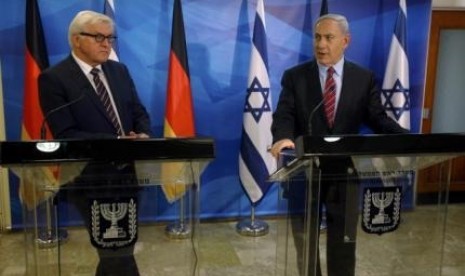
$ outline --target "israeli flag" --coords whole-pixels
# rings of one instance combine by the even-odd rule
[[[105,0],[104,7],[104,14],[108,16],[114,21],[115,21],[115,10],[114,1],[112,0]],[[110,54],[109,59],[116,61],[119,61],[119,59],[117,55],[118,49],[117,39],[112,44],[112,49]],[[114,33],[115,37],[117,35],[116,30],[116,25],[115,27]]]
[[[259,0],[257,4],[252,43],[252,47],[248,81],[248,85],[244,108],[243,125],[239,163],[240,180],[245,191],[252,204],[255,205],[260,201],[269,189],[272,184],[266,181],[269,175],[276,170],[276,161],[268,151],[272,143],[271,127],[272,119],[272,113],[270,85],[268,73],[268,65],[266,35],[264,5],[263,0]]]
[[[407,11],[406,0],[399,0],[399,9],[395,25],[390,47],[382,88],[382,102],[389,116],[396,120],[404,129],[411,129],[410,118],[410,97],[409,74],[409,65],[407,51]],[[403,170],[402,168],[408,168],[411,161],[409,157],[397,157],[393,159],[386,158],[373,158],[372,162],[376,169],[381,172],[381,180],[384,187],[399,187],[398,192],[405,195],[401,197],[403,206],[411,205],[413,201],[413,181],[415,177],[415,173],[407,169]],[[402,170],[402,174],[391,170],[388,168],[397,168],[397,170]],[[386,173],[391,171],[391,175]],[[400,201],[396,203],[400,204]]]
[[[386,109],[387,113],[403,127],[410,130],[410,100],[409,77],[409,66],[406,48],[406,35],[407,13],[406,0],[399,0],[399,10],[390,47],[389,55],[384,77],[382,88],[382,102]]]

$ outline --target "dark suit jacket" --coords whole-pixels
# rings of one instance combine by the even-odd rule
[[[71,55],[56,65],[42,72],[39,78],[39,94],[41,107],[45,117],[49,114],[47,121],[54,138],[78,138],[82,139],[117,138],[117,133],[93,87]],[[133,131],[137,133],[142,132],[151,135],[149,117],[137,94],[133,81],[126,66],[118,62],[110,60],[102,64],[102,69],[106,77],[125,132]],[[52,109],[65,105],[74,100],[78,100],[66,107],[56,111]]]
[[[322,104],[317,107],[323,100],[317,62],[313,60],[294,67],[285,71],[282,78],[282,89],[277,108],[273,116],[272,132],[274,142],[286,138],[293,139],[301,135],[309,134],[309,125],[312,129],[310,133],[314,135],[349,134],[358,134],[363,123],[377,133],[404,133],[409,132],[402,128],[387,115],[381,103],[380,92],[376,86],[373,73],[345,59],[341,93],[336,112],[333,130],[329,128]],[[313,109],[315,111],[311,119],[311,125],[309,120]]]
[[[273,116],[272,130],[274,142],[287,138],[292,140],[301,135],[311,134],[316,135],[333,135],[358,134],[363,123],[369,127],[376,133],[402,133],[407,131],[401,127],[387,115],[381,103],[380,93],[375,84],[374,75],[369,71],[349,61],[344,62],[341,92],[335,116],[334,127],[330,130],[324,111],[322,91],[317,62],[313,60],[296,66],[284,72],[282,79],[282,89],[276,110]],[[321,176],[315,172],[313,181],[320,181],[320,185],[307,185],[307,181],[302,181],[306,175],[302,172],[303,176],[293,179],[292,184],[284,186],[284,195],[288,200],[290,213],[300,215],[302,219],[293,220],[292,230],[294,234],[295,244],[305,244],[299,231],[305,222],[302,211],[306,210],[306,198],[309,188],[320,188],[319,192],[312,191],[312,202],[325,203],[328,227],[327,232],[327,258],[330,264],[338,264],[328,266],[329,273],[336,268],[345,272],[339,275],[352,275],[355,268],[355,243],[344,243],[342,237],[356,238],[358,215],[358,196],[357,173],[347,178],[348,168],[353,167],[352,161],[349,156],[330,157],[319,157]],[[319,230],[316,212],[321,213],[321,209],[310,209],[313,226],[309,231],[308,239],[310,248],[318,248],[318,237]],[[303,247],[297,247],[298,256],[303,255]],[[317,270],[320,271],[318,258]]]

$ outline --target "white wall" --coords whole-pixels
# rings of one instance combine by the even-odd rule
[[[440,35],[438,63],[436,79],[435,96],[433,107],[434,112],[431,133],[446,133],[465,132],[465,126],[463,118],[465,118],[465,109],[462,107],[465,100],[464,86],[465,88],[465,79],[462,72],[465,72],[465,55],[462,54],[465,46],[465,29],[442,30]]]
[[[465,100],[463,91],[464,83],[461,72],[465,69],[463,65],[465,57],[462,53],[463,45],[465,45],[465,30],[445,30],[441,32],[439,54],[438,58],[437,79],[435,90],[435,96],[433,109],[435,113],[432,123],[432,133],[465,132],[465,127],[462,122],[465,115],[465,110],[456,103],[461,103]],[[465,10],[465,0],[432,0],[432,6],[433,10]]]
[[[446,9],[457,10],[465,9],[465,0],[432,0],[432,8],[436,10]]]

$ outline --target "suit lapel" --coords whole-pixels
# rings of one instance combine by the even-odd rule
[[[308,110],[307,119],[315,109],[315,113],[312,119],[314,123],[316,120],[320,121],[323,126],[326,126],[326,131],[330,130],[329,129],[328,122],[325,114],[323,101],[323,97],[322,84],[320,83],[320,79],[318,66],[316,60],[315,60],[309,64],[308,68],[308,72],[306,80],[306,85],[307,93],[308,97],[305,102],[311,103],[315,104]]]
[[[109,64],[105,63],[103,64],[102,65],[102,69],[104,73],[108,83],[109,87],[111,91],[110,92],[112,95],[114,101],[117,106],[118,110],[119,108],[119,96],[118,91],[119,93],[117,82],[118,84],[118,81],[116,75],[112,71]]]
[[[111,120],[108,115],[100,99],[96,93],[90,81],[87,77],[83,72],[72,56],[69,56],[69,67],[71,75],[71,79],[75,82],[75,87],[77,87],[79,93],[85,93],[86,95],[103,116],[111,123]]]
[[[338,104],[336,108],[336,112],[334,124],[334,129],[339,125],[344,124],[345,119],[343,114],[346,114],[346,110],[347,110],[351,103],[350,96],[347,91],[353,88],[356,84],[351,83],[352,77],[352,73],[351,66],[350,62],[346,60],[344,63],[343,73],[343,77],[341,81],[341,92]]]
[[[89,95],[94,91],[92,85],[79,66],[74,59],[70,56],[69,59],[69,67],[71,78],[71,80],[75,82],[74,88],[75,87],[76,87],[81,91],[83,91]]]
[[[115,67],[115,66],[110,63],[107,62],[102,64],[102,69],[104,73],[108,83],[110,89],[109,94],[110,92],[112,96],[115,104],[117,114],[118,113],[123,128],[124,130],[126,125],[124,119],[125,117],[124,110],[121,105],[121,101],[122,101],[120,93],[122,92],[120,88],[121,88],[119,82],[120,84],[118,77],[122,77],[114,71]]]

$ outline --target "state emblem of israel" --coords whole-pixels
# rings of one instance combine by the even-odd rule
[[[91,240],[92,244],[96,247],[105,249],[114,248],[118,248],[128,246],[136,242],[137,238],[137,204],[135,198],[120,198],[116,201],[111,199],[94,199],[91,203],[90,209],[91,213],[91,226],[90,224]]]
[[[396,230],[400,222],[401,198],[402,187],[398,186],[392,187],[369,187],[364,189],[362,211],[362,228],[365,232],[375,234],[382,234]]]

